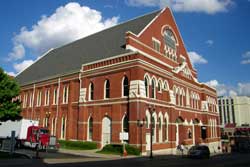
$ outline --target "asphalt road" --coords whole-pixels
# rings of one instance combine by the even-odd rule
[[[30,159],[4,160],[0,160],[0,167],[17,167],[22,166],[26,167],[30,166],[37,167],[71,167],[69,166],[76,167],[85,167],[83,166],[92,167],[250,167],[250,154],[232,154],[220,155],[214,156],[209,159],[189,159],[184,157],[167,155],[165,156],[155,156],[152,160],[147,157],[129,158],[118,158],[114,160],[93,157],[79,156],[70,155],[58,153],[53,153],[42,159]]]
[[[250,167],[250,154],[233,154],[229,155],[221,155],[212,157],[209,159],[191,159],[173,156],[158,156],[151,160],[147,158],[141,158],[127,159],[108,161],[95,161],[91,162],[73,163],[75,164],[71,163],[57,164],[49,165],[47,166],[54,167],[61,167],[72,166],[76,167],[80,166],[95,167],[105,166],[106,167],[118,167],[116,166],[123,167]]]

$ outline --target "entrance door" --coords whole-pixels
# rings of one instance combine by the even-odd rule
[[[150,133],[146,133],[146,151],[150,151]]]
[[[106,145],[106,144],[110,144],[111,140],[111,121],[108,117],[104,117],[102,121],[102,147]]]

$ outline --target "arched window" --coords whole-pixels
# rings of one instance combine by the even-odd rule
[[[109,80],[106,80],[104,86],[105,90],[104,95],[105,98],[110,98],[110,84]]]
[[[182,102],[183,96],[180,92],[179,98],[180,96],[179,105],[182,106],[183,104],[182,105],[183,100]]]
[[[160,81],[158,81],[158,92],[162,92],[162,82]]]
[[[145,119],[146,128],[149,128],[149,121],[147,120],[149,120],[147,116]]]
[[[128,115],[125,115],[123,119],[123,132],[127,132],[128,134],[129,130],[129,120]],[[124,140],[128,143],[129,141],[128,140]]]
[[[156,80],[152,79],[152,85],[151,83],[152,87],[152,96],[151,94],[152,98],[156,98],[156,93],[155,88],[156,86],[155,81]]]
[[[93,137],[93,118],[91,117],[89,118],[88,127],[88,140],[91,141],[92,141]]]
[[[123,132],[129,132],[129,122],[128,115],[126,115],[125,117],[124,115],[123,122]]]
[[[66,128],[66,118],[64,117],[62,117],[61,124],[61,139],[65,139],[65,138],[66,134],[65,136]]]
[[[165,137],[165,141],[168,141],[168,118],[169,117],[165,118],[165,129],[164,133],[165,131],[165,135],[164,135]]]
[[[91,82],[89,86],[89,100],[94,100],[94,84]]]
[[[158,122],[159,120],[159,129],[163,128],[162,127],[162,125],[161,118],[159,118]]]
[[[188,134],[188,139],[191,139],[192,137],[192,133],[191,129],[188,129],[187,136]]]
[[[167,81],[165,79],[164,84],[164,90],[168,91],[169,90],[169,86]]]
[[[127,77],[126,75],[123,79],[123,96],[129,96],[129,82]]]
[[[157,140],[161,143],[163,139],[163,135],[162,126],[162,116],[161,114],[158,120],[160,122],[158,123],[159,131],[158,132],[159,136],[158,137],[160,138]]]
[[[166,31],[165,29],[164,35],[164,39],[165,43],[167,46],[168,47],[169,47],[174,50],[176,50],[176,41],[172,31],[168,29]]]
[[[146,76],[144,80],[145,84],[145,94],[147,98],[149,95],[149,81],[147,77]]]

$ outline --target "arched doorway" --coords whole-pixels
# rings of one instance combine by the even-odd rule
[[[176,120],[176,146],[177,146],[183,141],[180,141],[180,136],[182,128],[183,125],[181,124],[185,121],[184,120],[183,118],[179,116]]]
[[[88,141],[92,141],[93,139],[93,118],[90,116],[88,121],[88,125],[87,138]]]
[[[110,144],[111,140],[111,122],[110,118],[106,117],[104,117],[102,121],[102,147],[108,144]]]
[[[194,144],[199,144],[200,140],[199,142],[199,121],[196,117],[194,120],[193,118],[193,125],[192,123],[193,129],[193,144],[196,145]]]

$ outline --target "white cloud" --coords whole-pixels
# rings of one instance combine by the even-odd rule
[[[15,45],[13,49],[14,51],[16,46],[22,46],[31,50],[31,52],[37,56],[51,48],[54,48],[94,33],[114,25],[118,23],[118,17],[114,17],[105,19],[102,17],[102,13],[96,10],[90,8],[86,6],[80,6],[80,4],[73,2],[67,4],[56,9],[55,13],[49,16],[42,16],[40,20],[30,29],[26,27],[22,27],[19,34],[16,35],[13,39]],[[21,55],[17,58],[23,58]]]
[[[221,84],[216,80],[212,80],[205,83],[206,84],[211,87],[215,88],[217,91],[217,95],[220,96],[224,96],[228,94],[227,91],[228,93],[228,89],[226,85],[222,84]]]
[[[18,73],[22,71],[28,67],[35,62],[32,60],[25,60],[20,63],[14,63],[13,68],[14,66],[14,68]]]
[[[21,59],[23,58],[25,54],[25,50],[23,45],[21,44],[15,43],[11,53],[9,53],[7,60],[8,61]]]
[[[206,85],[216,88],[217,92],[217,95],[220,96],[250,96],[250,83],[238,83],[237,86],[231,86],[220,83],[216,80],[212,80],[207,82],[204,84],[208,84]]]
[[[247,52],[243,53],[242,57],[245,58],[250,58],[250,51],[245,51]]]
[[[172,0],[125,0],[125,3],[130,6],[140,7],[141,6],[150,7],[154,7],[158,6],[162,8],[163,7],[168,6],[166,5],[170,4],[170,1]]]
[[[214,41],[212,40],[208,40],[205,42],[208,46],[212,46],[214,43]]]
[[[250,83],[238,83],[238,89],[237,89],[239,94],[245,96],[250,96]]]
[[[250,64],[250,59],[244,59],[246,60],[242,60],[241,63],[242,64]]]
[[[242,59],[241,64],[250,64],[250,51],[246,51],[246,52],[242,54],[242,55],[243,61]]]
[[[10,76],[15,76],[17,75],[13,72],[10,72],[6,71],[4,72]]]
[[[231,96],[237,96],[238,94],[236,91],[232,90],[229,91],[229,96],[233,97]]]
[[[214,88],[216,88],[219,84],[217,80],[212,80],[205,83],[206,84],[209,86],[210,86]]]
[[[177,12],[201,12],[209,14],[214,14],[220,12],[226,12],[231,5],[233,4],[232,0],[173,0],[172,9]]]
[[[188,54],[193,65],[196,64],[205,64],[209,62],[204,58],[202,57],[204,56],[200,55],[197,53],[193,51],[189,51],[191,52],[188,52]]]
[[[152,7],[159,6],[160,8],[164,7],[168,5],[173,11],[180,12],[201,12],[209,14],[214,14],[219,12],[223,12],[227,11],[229,7],[233,4],[233,1],[231,0],[126,0],[127,5],[132,6],[137,6],[135,7],[141,6]]]

